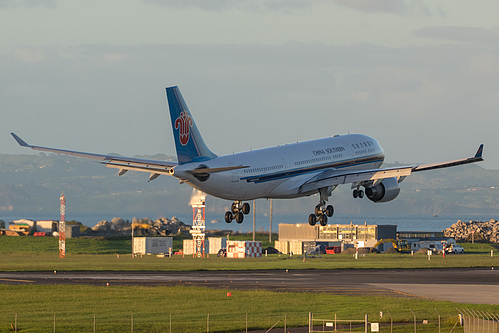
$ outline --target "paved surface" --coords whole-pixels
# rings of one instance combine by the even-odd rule
[[[488,304],[499,304],[499,270],[483,269],[421,269],[409,270],[402,269],[398,270],[292,270],[288,272],[280,270],[258,271],[205,271],[181,272],[56,272],[0,272],[0,284],[36,284],[53,285],[60,284],[121,285],[149,285],[153,286],[168,285],[193,285],[213,288],[244,289],[262,288],[277,291],[299,291],[322,292],[341,295],[381,295],[395,297],[421,297],[463,303]]]

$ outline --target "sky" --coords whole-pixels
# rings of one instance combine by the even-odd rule
[[[496,139],[499,126],[499,27],[497,23],[498,1],[317,0],[119,0],[82,1],[70,0],[0,0],[0,115],[0,154],[32,153],[18,146],[8,133],[15,132],[30,144],[100,153],[117,153],[128,156],[157,154],[176,155],[164,87],[178,85],[207,145],[218,155],[347,133],[363,133],[376,138],[384,148],[387,162],[430,163],[472,156],[481,142],[485,144],[483,168],[499,169],[499,146]]]

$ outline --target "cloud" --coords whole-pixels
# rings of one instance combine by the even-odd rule
[[[419,1],[388,0],[358,0],[354,1],[350,0],[333,0],[336,4],[358,11],[369,13],[370,12],[384,12],[401,14],[408,15],[424,15],[428,16],[432,14],[430,8]],[[439,15],[443,14],[439,9]]]
[[[70,48],[19,48],[8,56],[0,56],[0,98],[5,115],[0,132],[28,133],[26,140],[42,145],[104,153],[115,151],[123,155],[164,153],[174,155],[164,87],[178,84],[207,143],[215,153],[222,154],[350,132],[363,133],[377,137],[389,153],[387,160],[430,162],[442,160],[442,149],[423,150],[428,146],[444,147],[448,158],[461,157],[463,149],[474,150],[476,142],[494,143],[496,131],[499,83],[495,78],[499,70],[499,51],[494,45],[486,45],[477,50],[476,46],[460,43],[419,47],[390,48],[366,44],[327,46],[316,43],[281,45],[245,44],[147,44],[135,46],[100,44],[92,44]],[[0,143],[0,151],[12,153],[20,150],[10,138]],[[499,149],[490,143],[487,163],[498,163]],[[455,133],[467,133],[465,138]]]
[[[33,8],[37,7],[54,8],[57,6],[57,0],[0,0],[0,9],[4,8],[5,9],[22,7]]]
[[[474,77],[484,79],[491,79],[495,81],[498,75],[499,71],[499,62],[497,57],[490,53],[480,52],[473,56],[470,61],[469,70],[469,74]]]
[[[499,29],[490,29],[475,27],[445,26],[439,26],[437,27],[427,27],[420,29],[415,32],[415,35],[421,37],[467,43],[497,45],[499,44]]]
[[[219,0],[215,1],[197,0],[142,0],[143,2],[167,7],[188,9],[193,8],[209,11],[215,11],[235,9],[238,10],[254,12],[279,11],[287,11],[309,7],[314,4],[322,1],[292,0],[271,0],[273,1],[265,0]]]

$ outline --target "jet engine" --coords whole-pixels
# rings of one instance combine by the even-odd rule
[[[386,202],[390,201],[394,199],[399,195],[400,189],[397,178],[396,177],[390,178],[385,179],[381,182],[371,187],[366,187],[365,191],[366,195],[371,201],[376,202]]]

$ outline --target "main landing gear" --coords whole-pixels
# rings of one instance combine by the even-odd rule
[[[236,201],[231,205],[231,210],[226,212],[225,215],[225,219],[226,223],[230,223],[235,219],[237,223],[242,223],[244,219],[244,215],[247,215],[250,211],[250,206],[248,203],[244,203],[244,204],[240,201]]]
[[[320,197],[320,202],[315,208],[314,214],[309,214],[309,225],[314,226],[318,221],[322,227],[327,225],[328,217],[332,217],[334,213],[334,209],[332,205],[326,205],[326,201],[329,196],[331,192],[326,188],[319,189]]]
[[[363,198],[364,196],[364,191],[358,188],[357,188],[353,190],[353,197],[356,198]]]

